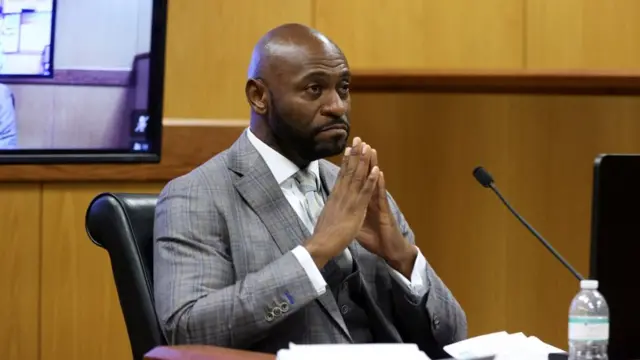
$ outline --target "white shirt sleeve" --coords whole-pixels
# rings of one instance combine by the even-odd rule
[[[327,284],[319,270],[308,251],[303,246],[299,245],[291,251],[296,258],[304,269],[312,284],[317,292],[317,295],[320,296],[326,292],[326,288]]]
[[[415,260],[414,265],[411,276],[411,279],[407,279],[406,277],[390,266],[388,266],[390,270],[392,275],[396,278],[396,280],[405,285],[410,292],[415,296],[419,296],[423,295],[427,291],[426,287],[428,283],[427,274],[426,259],[418,248],[418,253]]]

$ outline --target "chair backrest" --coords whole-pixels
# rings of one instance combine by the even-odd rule
[[[85,220],[87,233],[92,242],[105,249],[108,253],[120,303],[123,313],[134,359],[142,359],[145,353],[157,346],[166,344],[155,310],[153,292],[153,225],[157,195],[146,194],[104,193],[95,197],[88,207]]]

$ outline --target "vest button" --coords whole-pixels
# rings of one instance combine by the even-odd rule
[[[347,305],[342,305],[341,308],[341,312],[343,315],[348,313],[350,309],[349,308]]]

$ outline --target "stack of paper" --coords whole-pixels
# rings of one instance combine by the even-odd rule
[[[289,348],[278,351],[277,356],[277,360],[339,360],[352,360],[356,359],[377,360],[401,359],[404,360],[429,360],[425,353],[419,350],[415,344],[337,344],[297,345],[290,343]]]
[[[517,360],[547,360],[550,353],[567,353],[562,350],[547,344],[532,336],[527,336],[522,333],[510,334],[503,331],[467,339],[444,347],[445,351],[454,359],[467,360],[472,359]],[[290,343],[289,348],[278,351],[277,360],[355,360],[359,359],[374,360],[387,360],[391,359],[406,360],[429,360],[428,356],[418,348],[416,344],[334,344],[298,345]]]
[[[444,350],[455,359],[470,359],[491,356],[495,356],[495,360],[507,360],[511,359],[534,360],[547,360],[550,353],[566,353],[566,352],[545,343],[533,336],[527,336],[522,333],[517,333],[511,334],[503,331],[471,338],[444,347]]]

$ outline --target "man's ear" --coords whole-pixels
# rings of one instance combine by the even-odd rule
[[[263,81],[259,79],[249,79],[246,84],[245,89],[246,98],[250,105],[253,111],[258,114],[262,115],[266,114],[269,101],[268,97],[269,93]]]

